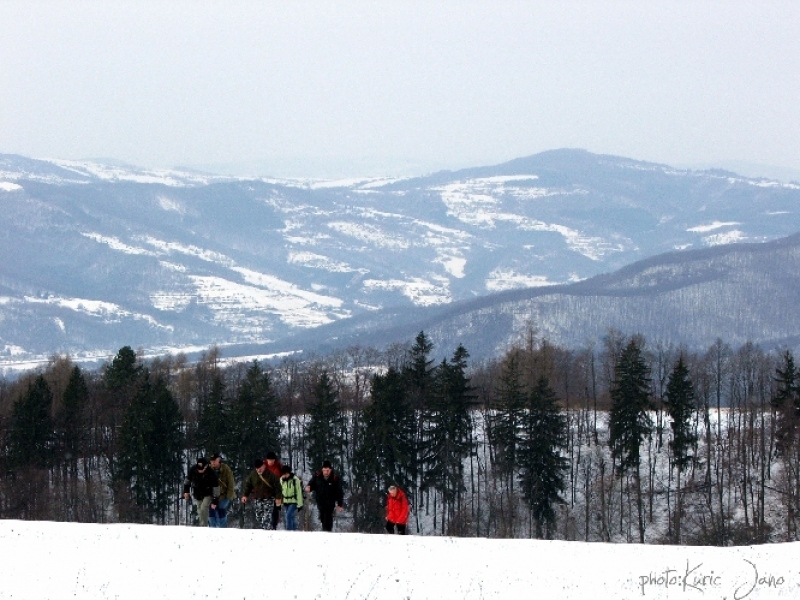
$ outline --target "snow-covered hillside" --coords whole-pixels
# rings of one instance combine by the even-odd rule
[[[229,344],[269,344],[295,333],[386,309],[413,310],[471,300],[498,292],[581,281],[668,251],[703,248],[733,242],[774,240],[800,231],[800,186],[739,177],[731,173],[681,171],[666,166],[563,149],[488,167],[396,180],[370,179],[328,182],[245,179],[179,171],[149,171],[131,167],[0,155],[0,257],[0,358],[8,364],[41,359],[64,352],[84,362],[130,345],[152,353]]]
[[[66,598],[101,600],[183,599],[214,598],[252,600],[275,597],[304,600],[430,600],[515,599],[572,600],[681,599],[692,598],[769,600],[773,598],[797,598],[800,593],[800,543],[726,548],[593,544],[557,541],[465,539],[434,537],[245,530],[133,525],[97,525],[0,520],[0,554],[3,572],[0,582],[0,600],[60,600]]]

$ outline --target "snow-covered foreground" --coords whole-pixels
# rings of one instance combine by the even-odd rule
[[[428,599],[569,599],[618,600],[630,598],[693,598],[738,600],[800,597],[800,543],[727,548],[593,544],[575,542],[374,535],[339,533],[297,532],[131,525],[97,525],[0,520],[0,598],[41,600],[70,598],[136,600],[222,598],[231,600],[272,598],[291,599],[415,600]]]

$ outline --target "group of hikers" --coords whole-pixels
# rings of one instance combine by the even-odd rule
[[[290,466],[281,463],[275,452],[269,452],[264,459],[254,459],[253,468],[243,483],[240,500],[241,504],[253,506],[256,521],[263,530],[276,530],[283,511],[285,529],[291,531],[298,530],[297,515],[304,507],[304,491],[314,495],[323,531],[329,532],[333,530],[333,511],[343,511],[343,490],[339,476],[334,472],[330,461],[325,460],[304,488],[299,477],[294,474]],[[232,470],[223,460],[219,453],[213,453],[210,458],[200,457],[189,470],[184,482],[183,497],[187,500],[192,499],[197,509],[199,526],[223,528],[227,526],[227,515],[236,497],[235,482]],[[394,484],[388,487],[386,510],[386,532],[405,534],[409,511],[409,503],[406,494]]]

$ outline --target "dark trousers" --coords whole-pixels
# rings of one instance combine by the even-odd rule
[[[385,525],[387,533],[394,534],[396,529],[396,533],[402,535],[406,534],[406,524],[393,523],[387,520]]]
[[[333,517],[334,507],[332,506],[330,507],[318,506],[319,513],[319,517],[321,522],[323,531],[332,532],[333,526]]]
[[[281,508],[280,505],[274,505],[271,520],[272,529],[276,531],[278,525]]]

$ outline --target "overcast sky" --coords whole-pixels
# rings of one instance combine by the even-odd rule
[[[245,165],[278,175],[329,175],[331,170],[421,170],[492,164],[550,149],[570,147],[681,166],[743,161],[800,169],[800,12],[796,1],[619,1],[367,1],[200,2],[1,0],[0,5],[0,152],[55,158],[109,157],[147,167]]]

